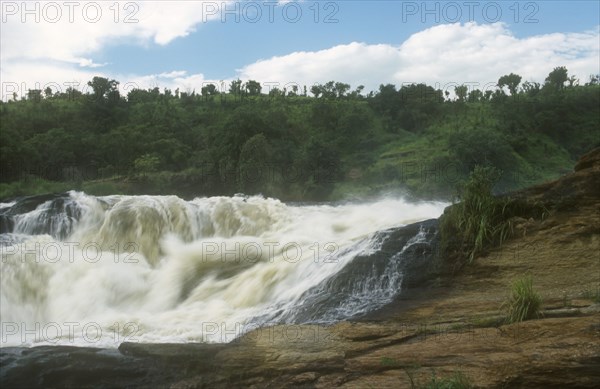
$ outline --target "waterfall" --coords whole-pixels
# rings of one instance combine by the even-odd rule
[[[357,316],[390,302],[402,289],[407,267],[415,258],[430,260],[437,231],[434,222],[414,223],[439,216],[446,204],[435,202],[410,203],[400,198],[389,198],[364,203],[293,205],[260,196],[210,197],[186,201],[174,196],[113,196],[95,197],[79,192],[71,192],[61,195],[31,197],[0,205],[1,295],[2,345],[70,344],[115,347],[123,341],[163,342],[218,342],[229,341],[249,329],[265,323],[329,323]]]

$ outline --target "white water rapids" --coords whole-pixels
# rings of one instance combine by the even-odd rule
[[[1,252],[1,292],[0,296],[1,346],[25,346],[45,344],[68,344],[116,348],[123,341],[156,342],[219,342],[228,341],[252,328],[252,318],[273,316],[276,311],[292,310],[302,294],[338,272],[359,254],[374,249],[375,242],[368,238],[377,231],[439,216],[447,204],[434,202],[410,203],[398,198],[356,204],[328,205],[287,205],[277,200],[259,197],[224,197],[202,198],[186,201],[174,196],[117,196],[97,197],[71,191],[64,203],[74,205],[80,211],[76,218],[63,212],[48,220],[49,201],[28,212],[15,216],[14,233],[6,234]],[[66,237],[36,234],[37,227],[43,221],[53,230],[69,231]],[[1,204],[5,209],[15,204]]]

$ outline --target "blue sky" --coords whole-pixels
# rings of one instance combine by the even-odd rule
[[[154,44],[144,47],[133,44],[118,44],[103,51],[98,57],[98,62],[111,62],[117,72],[160,73],[182,68],[194,72],[202,72],[209,78],[219,79],[230,77],[237,68],[260,59],[287,54],[294,51],[314,51],[352,42],[400,44],[412,34],[432,26],[456,21],[484,23],[498,21],[506,23],[514,34],[519,37],[558,32],[576,32],[592,29],[599,24],[599,1],[496,2],[484,9],[485,1],[470,5],[466,2],[429,2],[424,6],[419,2],[385,1],[307,1],[301,4],[302,16],[293,24],[295,8],[288,7],[289,22],[284,19],[282,7],[273,8],[273,16],[270,21],[269,8],[261,2],[251,2],[260,5],[263,13],[256,23],[252,23],[254,16],[249,14],[254,8],[239,2],[239,22],[233,14],[224,15],[225,23],[221,20],[198,26],[196,31],[165,46]],[[496,13],[498,9],[502,12],[501,16]]]
[[[84,85],[94,74],[110,77],[137,87],[159,87],[199,89],[203,83],[239,78],[253,78],[263,82],[309,84],[335,79],[375,89],[379,83],[425,82],[432,83],[490,82],[511,71],[521,74],[527,79],[541,81],[554,66],[565,65],[581,79],[598,72],[600,1],[457,1],[453,2],[371,1],[235,1],[188,1],[77,2],[78,8],[68,10],[58,1],[58,8],[49,7],[47,2],[2,2],[1,61],[2,97],[15,88],[20,92],[29,87],[51,85],[62,89],[67,81]],[[101,17],[88,11],[95,11],[100,6]],[[73,20],[68,20],[67,11],[72,11]],[[133,22],[125,23],[128,14]]]

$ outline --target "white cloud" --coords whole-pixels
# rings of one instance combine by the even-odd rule
[[[185,71],[171,71],[173,72],[166,73],[162,73],[158,75],[158,77],[170,79],[173,79],[182,77],[186,76],[187,72]]]
[[[1,72],[2,74],[2,85],[0,99],[5,100],[11,99],[14,92],[19,96],[26,94],[28,89],[44,89],[49,86],[56,92],[57,90],[64,92],[69,86],[81,91],[86,91],[88,81],[92,79],[95,75],[102,75],[102,72],[95,71],[88,68],[81,68],[77,66],[68,67],[53,61],[41,61],[25,60],[19,62],[17,67],[3,67]],[[46,74],[48,78],[39,77]]]
[[[282,83],[292,82],[309,86],[317,82],[323,83],[332,80],[347,82],[354,86],[365,85],[367,90],[376,89],[381,82],[396,84],[422,82],[442,88],[447,85],[467,83],[477,83],[482,87],[489,83],[495,83],[500,76],[512,72],[519,74],[526,80],[542,81],[555,66],[566,66],[570,72],[585,81],[589,75],[600,72],[600,37],[598,29],[581,33],[559,33],[516,38],[503,23],[481,25],[474,23],[435,26],[415,34],[398,47],[386,44],[371,45],[355,42],[315,52],[295,52],[288,55],[257,61],[238,70],[239,78]]]
[[[70,61],[75,57],[95,52],[108,42],[122,38],[134,39],[143,43],[153,42],[160,45],[164,45],[179,37],[183,37],[194,31],[198,24],[220,18],[219,14],[209,12],[213,1],[160,1],[116,2],[94,1],[72,2],[2,2],[2,41],[3,61],[18,58],[47,58],[64,61]],[[45,8],[50,4],[55,4],[50,9]]]
[[[91,59],[85,58],[81,58],[79,61],[79,65],[80,67],[84,67],[97,68],[102,67],[107,65],[107,63],[100,64],[96,63]]]
[[[51,83],[64,90],[69,83],[78,82],[81,90],[94,75],[118,79],[122,86],[148,88],[156,87],[199,92],[205,83],[214,82],[223,90],[232,78],[251,79],[283,86],[290,83],[309,86],[317,82],[323,83],[332,80],[346,82],[353,86],[364,85],[367,90],[376,90],[381,83],[402,83],[423,82],[444,89],[448,84],[479,83],[479,87],[495,83],[501,75],[514,72],[529,80],[542,82],[553,67],[563,65],[584,82],[590,74],[600,72],[600,29],[578,33],[557,33],[518,38],[502,23],[480,25],[475,23],[439,25],[414,34],[400,45],[353,42],[318,51],[300,52],[259,60],[235,71],[226,80],[207,80],[204,74],[181,69],[159,74],[120,74],[110,71],[106,63],[96,63],[92,57],[108,44],[128,41],[143,45],[154,44],[164,45],[193,31],[204,22],[221,19],[214,1],[119,2],[119,14],[115,15],[114,2],[94,2],[102,5],[102,17],[95,23],[85,22],[82,10],[86,3],[77,3],[71,24],[66,10],[57,24],[44,21],[44,10],[40,9],[41,23],[34,22],[35,15],[28,15],[25,24],[21,20],[21,16],[3,8],[0,42],[3,51],[0,59],[1,99],[9,98],[13,92],[26,93],[27,89],[42,88]],[[127,15],[139,21],[135,23],[123,23]],[[125,4],[137,4],[139,8],[126,8]],[[43,7],[44,1],[27,4]],[[110,58],[111,63],[118,63],[119,58]],[[86,17],[95,17],[90,10]],[[22,2],[9,2],[21,6]]]
[[[179,88],[181,92],[190,92],[195,91],[199,93],[202,86],[209,82],[205,78],[203,74],[194,74],[188,75],[186,71],[171,71],[173,72],[139,76],[134,75],[126,76],[122,76],[116,79],[127,79],[130,85],[137,88],[148,89],[158,87],[161,89],[167,88],[168,89],[174,90]]]
[[[99,68],[105,65],[96,63],[90,58],[109,43],[129,40],[143,45],[154,44],[165,45],[177,38],[185,36],[194,31],[198,25],[220,18],[219,10],[214,9],[215,1],[140,1],[134,2],[94,1],[62,2],[22,1],[4,2],[0,3],[2,21],[0,35],[1,56],[0,61],[3,99],[8,85],[9,90],[15,84],[27,86],[18,93],[34,88],[36,84],[62,83],[92,75],[84,69]]]

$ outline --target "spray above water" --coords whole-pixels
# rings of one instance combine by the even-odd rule
[[[116,196],[96,197],[77,192],[49,198],[34,206],[17,203],[2,204],[0,210],[1,234],[1,298],[2,345],[71,344],[114,348],[124,341],[159,342],[228,342],[245,331],[267,323],[332,322],[361,314],[389,302],[400,290],[402,279],[401,263],[406,251],[431,239],[431,232],[419,228],[403,241],[396,252],[382,253],[381,246],[391,236],[380,231],[439,216],[446,203],[408,203],[401,199],[387,199],[361,204],[292,206],[274,199],[242,196],[202,198],[186,201],[174,196]]]

